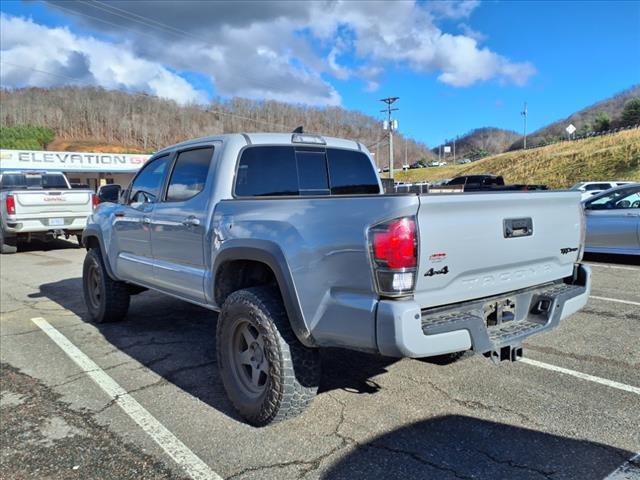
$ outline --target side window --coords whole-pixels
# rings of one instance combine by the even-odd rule
[[[345,150],[333,149],[328,149],[327,152],[331,191],[331,195],[368,194],[376,194],[380,193],[378,178],[369,158],[364,153]]]
[[[467,178],[468,177],[457,177],[448,182],[447,185],[464,185]]]
[[[636,191],[624,190],[617,190],[617,191],[594,200],[587,203],[587,208],[594,210],[603,210],[617,209],[638,208],[640,205],[640,193]]]
[[[213,154],[213,147],[207,147],[190,150],[179,153],[172,172],[167,191],[166,201],[184,201],[193,197],[199,193],[204,189],[208,174],[209,168]]]
[[[299,193],[295,153],[294,148],[287,146],[267,146],[263,147],[251,147],[244,150],[239,162],[235,188],[235,195],[242,197],[247,196],[276,196],[295,195]]]
[[[129,204],[154,203],[157,199],[161,190],[165,172],[169,161],[169,154],[158,158],[145,165],[133,182],[131,186],[131,191],[129,197]]]

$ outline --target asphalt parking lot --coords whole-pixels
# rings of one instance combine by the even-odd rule
[[[10,479],[35,478],[120,478],[143,479],[167,478],[284,479],[292,478],[575,479],[640,479],[640,459],[631,460],[640,448],[640,265],[592,256],[594,282],[591,300],[584,310],[564,321],[560,327],[525,344],[525,361],[495,365],[481,357],[468,355],[455,362],[392,359],[339,350],[323,351],[321,391],[310,409],[300,418],[258,430],[239,421],[225,395],[215,366],[215,313],[148,291],[133,298],[127,321],[117,324],[95,325],[86,320],[80,277],[84,251],[61,240],[43,249],[39,243],[1,259],[1,317],[0,477]]]

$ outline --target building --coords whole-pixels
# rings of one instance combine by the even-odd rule
[[[139,154],[125,154],[78,152],[66,152],[19,150],[0,150],[0,171],[6,170],[21,171],[63,171],[72,184],[85,184],[95,191],[99,186],[107,184],[119,184],[125,187],[129,184],[134,175],[151,156]]]

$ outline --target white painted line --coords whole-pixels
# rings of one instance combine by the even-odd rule
[[[586,262],[586,264],[591,266],[594,267],[604,268],[615,269],[625,270],[636,271],[640,271],[640,268],[631,267],[614,265],[609,265],[593,263]]]
[[[541,368],[569,375],[585,380],[591,381],[600,384],[613,388],[640,395],[640,388],[624,384],[614,381],[576,371],[553,365],[527,358],[521,358],[520,362]]]
[[[92,378],[109,397],[130,417],[194,480],[222,480],[222,478],[217,474],[152,415],[107,374],[92,360],[49,323],[43,318],[39,317],[30,319],[61,348],[88,376]]]
[[[619,303],[627,304],[631,305],[640,306],[640,302],[635,302],[626,300],[610,298],[608,297],[603,297],[591,295],[590,298],[591,298],[599,300],[609,301]]]
[[[635,455],[622,465],[608,475],[604,480],[637,480],[640,476],[640,453],[636,453]]]

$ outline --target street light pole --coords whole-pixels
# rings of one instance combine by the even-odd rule
[[[398,97],[388,97],[380,100],[387,104],[387,108],[380,112],[386,112],[388,116],[389,142],[389,170],[390,178],[394,179],[394,171],[393,167],[394,163],[393,152],[393,130],[392,111],[397,111],[399,108],[392,108],[392,104],[400,98]]]

